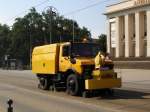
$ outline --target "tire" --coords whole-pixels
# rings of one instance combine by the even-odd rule
[[[81,88],[80,87],[80,83],[78,77],[74,74],[72,74],[68,76],[67,81],[67,93],[73,96],[75,96],[79,95]]]
[[[82,97],[85,98],[90,98],[91,96],[90,92],[86,91],[85,90],[82,94]]]
[[[50,81],[49,78],[45,77],[40,77],[39,80],[39,88],[41,88],[43,90],[49,90],[50,85]]]

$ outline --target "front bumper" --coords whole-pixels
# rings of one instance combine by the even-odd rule
[[[99,89],[112,88],[120,88],[121,86],[121,78],[116,78],[118,79],[91,79],[85,80],[85,89],[88,90],[95,90]]]

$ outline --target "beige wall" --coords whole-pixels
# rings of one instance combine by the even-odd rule
[[[147,13],[147,56],[150,57],[150,10],[148,10]]]
[[[135,46],[136,48],[136,55],[135,53],[136,57],[140,57],[143,56],[144,46],[144,16],[142,12],[136,12],[135,15],[135,30],[136,40],[135,38],[136,42]]]
[[[125,16],[125,57],[128,57],[133,56],[133,49],[132,45],[133,31],[133,22],[134,22],[132,18],[132,15],[128,14],[126,15]]]
[[[107,52],[110,53],[111,53],[111,43],[110,40],[111,42],[110,37],[111,39],[110,34],[110,23],[108,18],[107,20],[107,24],[106,22],[107,28]]]
[[[123,57],[124,55],[123,41],[124,31],[124,16],[120,16],[122,17],[117,17],[116,20],[116,57]]]

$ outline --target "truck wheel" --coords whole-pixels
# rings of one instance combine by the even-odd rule
[[[41,77],[39,80],[40,84],[39,83],[39,88],[43,89],[44,90],[49,90],[50,84],[50,82],[48,78]]]
[[[54,91],[53,85],[50,85],[50,91]]]
[[[75,74],[70,74],[72,75],[68,76],[67,81],[67,93],[73,96],[75,96],[79,94],[79,90],[82,89],[78,87],[80,87],[79,84],[80,86],[78,78]]]
[[[85,98],[90,98],[91,96],[90,92],[89,91],[85,91],[82,93],[82,97]]]

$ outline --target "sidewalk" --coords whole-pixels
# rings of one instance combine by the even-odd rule
[[[142,84],[150,84],[150,70],[136,69],[117,69],[114,71],[118,72],[118,76],[119,74],[122,78],[122,81],[125,82],[134,82]]]

